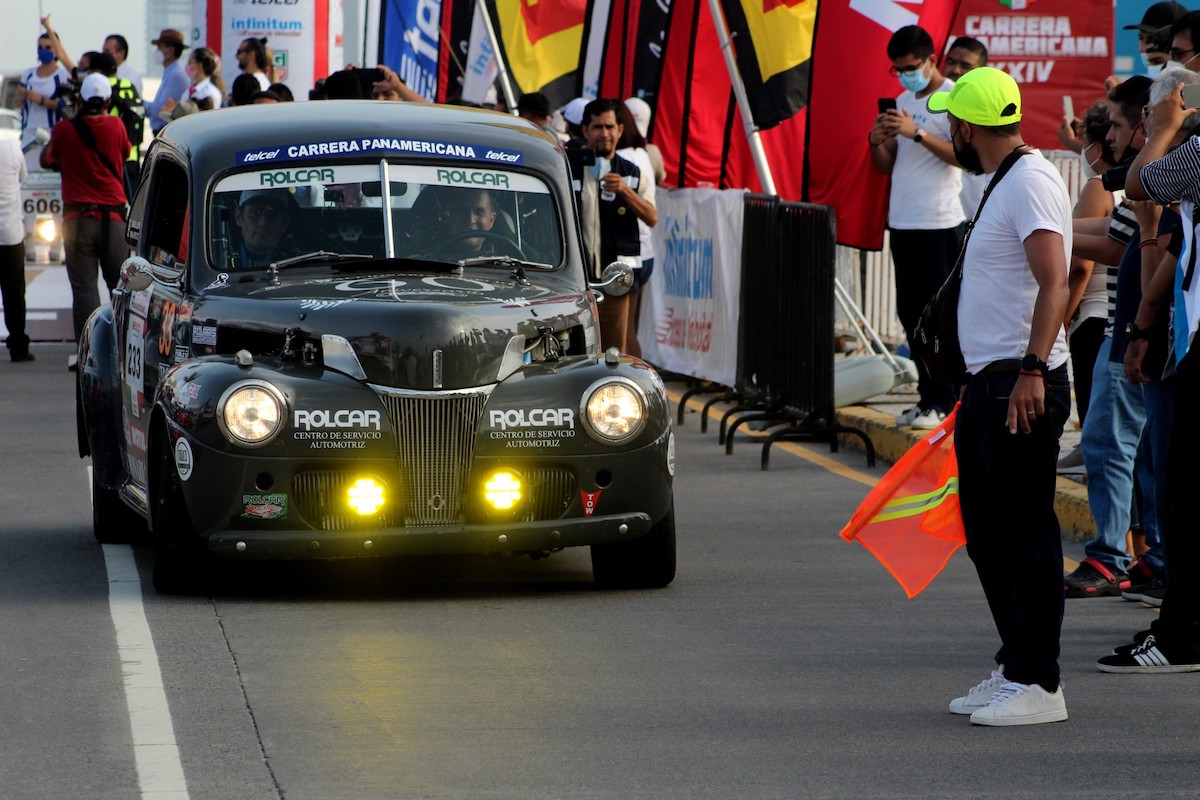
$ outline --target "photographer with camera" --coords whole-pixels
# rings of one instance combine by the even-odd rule
[[[61,171],[64,203],[64,238],[67,274],[72,289],[74,334],[77,341],[89,314],[101,304],[96,283],[98,266],[110,291],[116,285],[120,266],[129,250],[124,240],[125,198],[123,163],[130,147],[125,128],[119,118],[108,115],[112,91],[108,78],[98,73],[86,75],[79,93],[79,111],[73,119],[59,121],[53,128],[50,141],[42,154],[43,166]]]

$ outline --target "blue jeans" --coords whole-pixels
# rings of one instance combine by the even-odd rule
[[[1046,379],[1045,413],[1037,418],[1028,434],[1007,431],[1008,401],[1019,375],[1016,370],[972,375],[965,388],[954,433],[960,480],[960,501],[968,553],[975,566],[1003,645],[996,656],[1008,680],[1028,684],[1036,683],[1052,693],[1059,686],[1059,640],[1064,607],[1061,534],[1055,510],[1056,466],[1062,429],[1070,413],[1070,388],[1065,364],[1049,372]]]
[[[1126,550],[1126,535],[1130,526],[1130,512],[1133,495],[1135,465],[1143,498],[1143,529],[1148,541],[1158,541],[1157,515],[1154,510],[1154,475],[1137,456],[1146,420],[1143,386],[1132,383],[1125,377],[1123,363],[1109,361],[1112,339],[1106,338],[1098,352],[1093,375],[1092,393],[1081,442],[1086,471],[1089,504],[1097,529],[1096,537],[1085,545],[1086,556],[1095,559],[1114,572],[1125,572],[1130,560]]]
[[[1152,487],[1145,488],[1143,470],[1138,473],[1139,485],[1143,487],[1142,519],[1145,542],[1149,550],[1140,558],[1159,575],[1165,575],[1165,553],[1163,541],[1163,521],[1166,505],[1167,460],[1175,401],[1174,381],[1154,377],[1149,384],[1143,385],[1146,414],[1146,422],[1139,457],[1153,477]]]

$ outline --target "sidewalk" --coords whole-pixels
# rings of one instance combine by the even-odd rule
[[[927,431],[915,431],[909,427],[897,427],[895,423],[896,416],[916,403],[918,398],[914,384],[898,387],[890,393],[873,398],[864,405],[848,406],[838,409],[836,418],[843,425],[861,429],[871,437],[880,459],[892,464],[910,447],[923,438]],[[1064,539],[1085,542],[1095,537],[1095,525],[1088,505],[1086,488],[1079,477],[1058,475],[1056,509]],[[1072,415],[1064,429],[1060,442],[1060,452],[1065,454],[1078,445],[1081,437],[1078,427],[1078,419],[1072,406]],[[844,436],[839,443],[851,448],[861,448],[861,442],[855,436]]]

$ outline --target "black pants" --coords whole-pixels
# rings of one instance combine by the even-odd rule
[[[1196,443],[1200,441],[1200,414],[1196,413],[1200,398],[1200,346],[1194,342],[1184,359],[1180,362],[1175,380],[1175,406],[1167,455],[1165,512],[1161,516],[1168,577],[1168,587],[1159,618],[1151,627],[1173,651],[1200,659],[1200,533],[1197,529],[1196,499],[1200,469],[1195,452]]]
[[[1070,388],[1065,365],[1051,371],[1046,379],[1045,412],[1033,423],[1031,433],[1009,434],[1007,421],[1009,399],[1019,374],[1015,371],[986,373],[970,377],[964,392],[954,433],[960,480],[960,500],[969,556],[973,561],[1003,645],[996,656],[1008,680],[1026,684],[1035,683],[1052,692],[1059,686],[1059,643],[1064,607],[1061,535],[1054,506],[1059,438],[1070,412]]]
[[[1084,422],[1090,402],[1093,369],[1099,349],[1105,338],[1104,333],[1107,323],[1106,318],[1090,317],[1078,325],[1069,338],[1072,367],[1072,379],[1075,389],[1076,404],[1080,425]]]
[[[925,307],[948,277],[957,259],[965,231],[964,223],[953,228],[938,230],[908,230],[890,229],[890,246],[895,274],[897,313],[911,347],[913,333]],[[951,385],[933,382],[919,361],[917,361],[919,404],[922,408],[940,410],[947,413],[953,406],[955,399]]]
[[[28,354],[30,341],[25,329],[26,321],[25,278],[25,245],[23,241],[17,244],[0,246],[0,297],[3,303],[4,323],[8,331],[7,346],[13,358],[20,358]]]
[[[121,265],[129,251],[124,236],[124,222],[109,219],[106,236],[103,222],[99,218],[85,216],[64,219],[64,240],[66,269],[72,292],[73,323],[75,340],[78,341],[85,324],[92,312],[102,304],[96,282],[98,270],[110,292],[116,286]]]

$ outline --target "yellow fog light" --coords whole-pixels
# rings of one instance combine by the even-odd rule
[[[364,478],[356,481],[348,490],[348,505],[357,513],[364,516],[376,513],[384,505],[384,487],[372,478]]]
[[[44,241],[49,242],[55,239],[57,232],[55,221],[52,219],[48,219],[37,224],[36,229],[38,237]]]
[[[513,472],[501,471],[493,474],[485,485],[485,498],[496,510],[510,510],[521,500],[521,484],[519,479]]]

